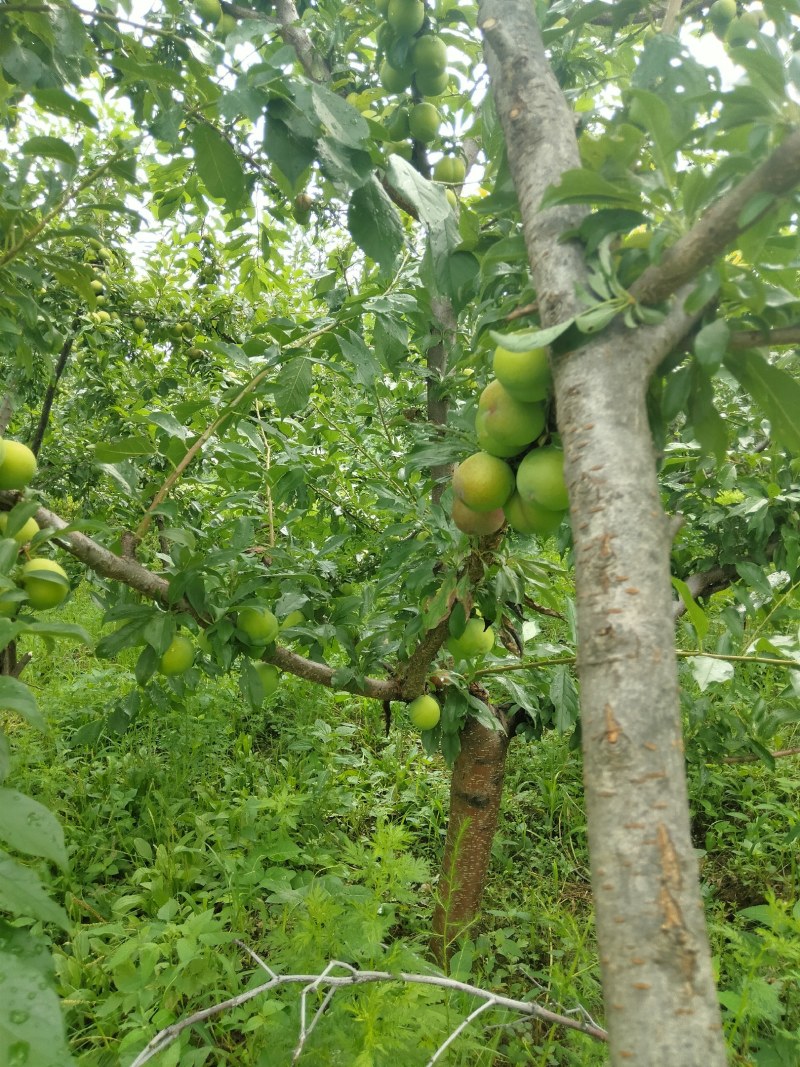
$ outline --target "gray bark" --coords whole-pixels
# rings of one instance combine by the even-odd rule
[[[690,830],[678,694],[669,565],[671,528],[660,504],[655,455],[645,408],[646,382],[659,360],[693,323],[679,300],[662,326],[634,332],[615,326],[590,343],[553,361],[559,431],[564,445],[575,553],[579,643],[578,659],[588,831],[600,957],[612,1063],[668,1067],[723,1067],[726,1056]],[[575,209],[539,211],[540,194],[565,170],[579,165],[573,119],[548,64],[529,0],[482,0],[479,16],[497,110],[504,128],[543,325],[558,323],[576,312],[576,290],[586,274],[580,248],[559,243],[559,235],[575,221]]]

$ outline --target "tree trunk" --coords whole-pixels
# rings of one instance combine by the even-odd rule
[[[574,545],[578,620],[578,663],[589,843],[601,968],[612,1064],[659,1067],[723,1067],[726,1056],[689,823],[675,652],[669,563],[671,534],[661,503],[645,400],[646,385],[657,364],[694,322],[684,310],[685,292],[677,295],[662,326],[634,329],[616,325],[553,361],[558,426],[563,441]],[[530,0],[482,0],[479,14],[497,111],[504,130],[510,167],[518,196],[542,325],[551,326],[573,317],[580,309],[577,293],[586,286],[586,267],[580,245],[560,238],[580,220],[581,208],[540,209],[541,196],[567,170],[581,166],[574,134],[574,118],[552,73]]]
[[[726,1058],[699,885],[699,873],[691,838],[679,702],[669,564],[671,532],[661,506],[654,451],[645,406],[646,375],[636,353],[624,352],[619,334],[604,345],[572,354],[556,367],[556,388],[560,427],[566,452],[575,552],[584,773],[593,890],[612,1063],[686,1067],[725,1064]]]
[[[505,729],[489,730],[470,716],[461,734],[461,750],[455,762],[451,779],[450,812],[433,924],[432,950],[438,962],[445,967],[455,947],[456,940],[466,933],[476,916],[486,883],[493,839],[498,821],[509,741],[509,736]]]

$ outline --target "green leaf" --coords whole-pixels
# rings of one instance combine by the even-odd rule
[[[572,674],[566,665],[559,665],[554,670],[549,689],[549,697],[555,708],[555,724],[560,733],[564,733],[573,728],[578,720],[579,710],[578,694]]]
[[[44,806],[32,798],[12,789],[0,788],[0,840],[17,851],[46,858],[63,868],[67,867],[68,863],[62,828],[54,815]]]
[[[449,224],[453,232],[453,249],[460,241],[460,235],[444,190],[439,186],[423,178],[410,162],[393,153],[389,159],[387,169],[387,180],[396,193],[416,211],[421,222],[429,226],[440,226]]]
[[[369,135],[369,127],[360,113],[340,96],[318,83],[314,83],[310,89],[316,117],[322,124],[327,135],[352,148],[360,148]]]
[[[57,115],[63,116],[75,122],[95,128],[98,126],[98,120],[94,113],[88,105],[72,96],[62,89],[49,88],[47,89],[37,89],[32,95],[36,104],[44,110]]]
[[[356,369],[355,380],[370,389],[381,372],[380,365],[373,353],[358,334],[349,331],[336,336],[343,355]]]
[[[405,239],[405,232],[398,212],[383,188],[375,177],[371,176],[369,180],[352,194],[348,210],[348,229],[355,243],[372,259],[385,269],[391,268],[403,246]]]
[[[770,420],[772,434],[781,445],[796,454],[800,454],[800,384],[790,374],[770,364],[757,352],[733,350],[726,355],[725,365],[750,394]]]
[[[39,877],[35,871],[19,863],[6,853],[0,851],[0,908],[16,916],[32,917],[50,923],[54,923],[67,931],[71,927],[65,911],[49,897]]]
[[[519,353],[538,347],[546,347],[573,325],[576,319],[572,318],[554,326],[538,330],[521,331],[509,334],[505,334],[495,331],[490,331],[490,337],[496,344],[512,352]]]
[[[24,718],[31,726],[41,730],[46,730],[46,723],[38,707],[35,697],[27,685],[17,679],[6,676],[0,676],[0,709],[12,711]]]
[[[78,166],[78,159],[72,147],[60,138],[45,136],[31,137],[20,148],[21,154],[25,155],[56,159],[74,166]]]
[[[32,1067],[47,1067],[57,1064],[61,1067],[71,1067],[76,1061],[71,1057],[66,1040],[64,1022],[58,997],[52,986],[52,961],[46,946],[27,932],[0,920],[0,973],[3,978],[3,994],[0,998],[0,1064],[23,1063]],[[24,1048],[24,1060],[19,1058]]]
[[[73,640],[88,646],[92,645],[92,638],[84,628],[77,624],[73,624],[57,621],[50,621],[44,622],[36,621],[26,625],[25,631],[44,637],[61,638]],[[50,576],[56,578],[63,584],[67,584],[64,579],[57,575]]]
[[[212,126],[203,123],[199,123],[193,128],[191,138],[198,173],[210,194],[215,198],[225,200],[228,208],[234,208],[240,204],[244,196],[246,186],[244,173],[239,158],[227,140]]]
[[[299,179],[306,171],[316,156],[314,140],[299,137],[283,122],[268,113],[265,127],[264,148],[269,158],[288,181],[288,194],[295,190]]]
[[[704,451],[723,459],[727,448],[728,437],[726,424],[714,406],[712,388],[709,379],[695,366],[693,376],[693,387],[689,397],[689,409],[688,416],[694,435]]]
[[[674,576],[671,581],[686,608],[687,613],[701,644],[708,632],[709,622],[706,614],[693,597],[687,584]]]
[[[701,691],[705,690],[710,684],[719,684],[732,680],[734,673],[734,667],[732,663],[706,656],[693,657],[690,663],[690,668]]]
[[[154,455],[157,451],[154,445],[148,437],[141,435],[135,435],[124,438],[117,438],[95,446],[94,455],[96,462],[106,464],[115,464],[129,459]]]
[[[755,564],[741,561],[736,564],[736,571],[742,579],[749,587],[754,589],[761,594],[771,598],[774,592],[763,569]]]
[[[694,352],[699,364],[707,374],[711,375],[719,368],[726,353],[730,337],[730,330],[725,320],[719,319],[702,328],[697,335],[694,342]]]
[[[277,380],[273,386],[275,400],[282,415],[288,415],[303,409],[307,404],[310,396],[312,384],[312,364],[306,356],[297,356],[289,361],[282,367]]]
[[[593,171],[585,169],[574,169],[564,172],[558,185],[550,187],[545,193],[541,202],[541,208],[561,204],[589,204],[609,206],[622,206],[635,211],[641,210],[641,201],[638,189],[628,180],[620,178],[612,183]]]
[[[10,751],[7,736],[0,730],[0,782],[4,781],[8,775],[10,768]]]

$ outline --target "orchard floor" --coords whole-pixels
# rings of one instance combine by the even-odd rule
[[[125,697],[135,689],[130,656],[118,662],[98,661],[89,649],[61,644],[53,651],[40,644],[26,675],[52,728],[46,737],[11,723],[14,763],[9,783],[56,810],[66,830],[72,870],[51,882],[74,924],[71,938],[55,943],[56,968],[75,1058],[86,1067],[125,1067],[159,1028],[261,983],[266,977],[235,941],[244,942],[277,972],[317,974],[333,959],[364,969],[430,971],[425,948],[447,815],[448,773],[441,759],[426,757],[412,728],[398,720],[387,739],[379,705],[308,688],[289,678],[259,711],[242,702],[234,679],[202,682],[196,692],[181,700],[165,686],[161,704],[143,706],[125,733],[96,735],[93,723],[126,719]],[[704,883],[733,1063],[794,1067],[800,1062],[800,915],[797,872],[800,759],[786,759],[771,770],[762,765],[691,765],[696,842],[704,851]],[[452,964],[455,977],[565,1013],[582,1009],[602,1024],[581,792],[580,756],[562,737],[550,736],[539,742],[512,744],[504,806],[482,918]],[[314,1028],[299,1064],[421,1067],[478,1003],[462,994],[392,982],[339,992]],[[300,991],[292,986],[259,997],[188,1030],[153,1064],[288,1067],[298,1040]],[[437,1063],[473,1067],[495,1064],[600,1065],[605,1051],[588,1038],[492,1010],[465,1029]],[[64,613],[99,636],[101,619],[81,590]]]

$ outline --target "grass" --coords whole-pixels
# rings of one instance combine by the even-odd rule
[[[73,1050],[84,1067],[125,1065],[157,1030],[192,1011],[235,994],[263,977],[233,942],[239,937],[279,970],[317,972],[332,957],[360,966],[421,970],[447,818],[449,776],[442,760],[426,756],[415,734],[396,723],[387,739],[379,707],[356,698],[312,690],[290,677],[262,710],[244,705],[233,679],[207,680],[184,700],[169,692],[141,708],[125,734],[96,736],[90,725],[121,709],[134,686],[132,657],[98,662],[90,649],[59,644],[55,653],[40,645],[26,674],[52,727],[46,738],[20,727],[13,732],[15,759],[10,783],[56,810],[66,830],[72,870],[53,882],[75,925],[72,937],[55,945],[59,990],[65,1001]],[[762,764],[691,766],[696,843],[705,850],[703,873],[728,1031],[737,1062],[767,1067],[798,1061],[800,908],[797,904],[797,759],[770,769]],[[582,803],[580,757],[563,738],[551,734],[538,743],[511,745],[503,812],[481,921],[452,964],[457,976],[520,998],[537,989],[541,1002],[560,1011],[581,1007],[602,1021]],[[422,1064],[474,1004],[459,996],[401,986],[377,986],[338,995],[310,1041],[305,1061],[316,1064]],[[298,1032],[298,991],[266,996],[184,1034],[156,1064],[289,1064]],[[578,1035],[488,1014],[464,1033],[440,1062],[468,1067],[496,1064],[601,1064],[605,1050]],[[100,635],[100,618],[83,588],[64,613]]]

